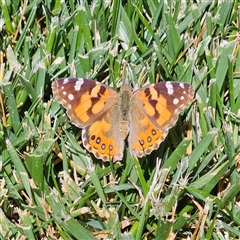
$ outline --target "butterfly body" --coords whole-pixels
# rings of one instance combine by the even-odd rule
[[[134,156],[141,157],[150,153],[159,147],[160,143],[164,140],[169,130],[174,124],[178,118],[179,113],[192,102],[194,95],[194,91],[191,85],[185,83],[167,82],[152,84],[134,91],[127,83],[123,84],[119,93],[110,87],[95,81],[79,78],[69,78],[64,79],[59,79],[53,82],[52,87],[54,96],[67,110],[67,114],[73,123],[82,129],[82,139],[84,147],[95,155],[95,157],[105,161],[112,160],[114,161],[123,159],[123,155],[125,140],[128,136],[128,143],[130,151]]]
[[[120,122],[120,130],[121,134],[124,139],[126,138],[129,132],[130,118],[130,113],[132,109],[131,92],[132,92],[131,88],[128,84],[124,84],[119,94],[118,100],[118,104],[119,108],[118,109],[118,113],[116,113],[116,116],[119,116]]]

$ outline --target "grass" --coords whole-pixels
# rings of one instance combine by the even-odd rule
[[[0,55],[1,68],[0,81],[0,116],[0,189],[0,239],[177,239],[181,238],[196,239],[238,239],[240,235],[239,193],[240,189],[239,164],[240,154],[239,118],[240,96],[239,9],[238,1],[167,1],[86,1],[25,1],[0,1],[1,10]],[[139,88],[145,84],[168,80],[191,83],[196,91],[196,98],[191,107],[181,114],[179,120],[159,149],[150,155],[138,160],[131,156],[126,147],[123,162],[112,163],[96,160],[82,148],[80,135],[81,131],[69,122],[64,110],[52,97],[51,82],[58,78],[67,76],[88,78],[103,82],[118,89],[122,82],[122,78],[127,78],[134,88]]]

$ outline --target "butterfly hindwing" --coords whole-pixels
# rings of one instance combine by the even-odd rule
[[[164,131],[162,131],[156,128],[156,127],[142,111],[139,107],[138,105],[133,105],[133,111],[132,109],[131,119],[130,130],[128,139],[130,151],[132,154],[138,157],[142,157],[145,155],[149,154],[154,150],[158,148],[160,144],[165,138],[168,132],[168,130]]]
[[[116,106],[111,107],[105,115],[95,120],[93,123],[82,130],[82,138],[83,144],[88,150],[94,154],[96,158],[100,158],[104,161],[112,160],[113,162],[119,160],[123,159],[124,143],[124,139],[118,126],[120,126],[119,110]]]

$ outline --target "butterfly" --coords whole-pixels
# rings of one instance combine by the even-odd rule
[[[73,124],[82,129],[82,141],[83,145],[88,151],[93,153],[95,157],[104,161],[113,161],[122,160],[124,150],[125,140],[128,135],[128,144],[131,154],[140,158],[158,148],[160,144],[166,137],[170,128],[175,124],[181,111],[192,103],[195,94],[192,86],[186,83],[174,82],[161,82],[149,85],[133,91],[130,85],[126,83],[123,84],[119,93],[112,88],[104,84],[91,80],[80,78],[64,78],[53,81],[52,85],[52,89],[55,99],[65,107],[68,115]]]

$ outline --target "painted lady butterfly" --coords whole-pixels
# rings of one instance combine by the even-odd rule
[[[90,80],[79,78],[66,78],[55,80],[52,84],[53,95],[66,109],[71,122],[82,129],[82,139],[84,147],[98,158],[104,161],[115,161],[123,159],[124,144],[124,140],[128,135],[128,141],[130,152],[137,157],[142,157],[146,154],[150,154],[154,150],[158,148],[160,144],[165,138],[169,130],[177,120],[180,112],[192,103],[194,96],[194,90],[192,86],[186,83],[170,82],[162,82],[146,86],[133,92],[131,87],[124,83],[119,93],[110,87],[101,83]]]

